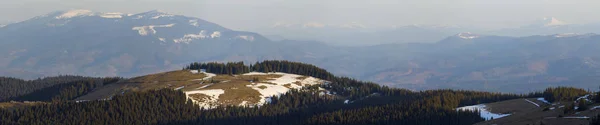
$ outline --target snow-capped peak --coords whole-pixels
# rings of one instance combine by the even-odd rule
[[[5,27],[7,25],[0,24],[0,28]]]
[[[91,16],[95,14],[92,11],[88,10],[77,9],[75,10],[71,10],[63,12],[59,15],[54,18],[59,19],[63,19],[76,17],[81,16]]]
[[[176,15],[170,14],[169,13],[159,10],[153,10],[151,11],[145,12],[138,14],[136,14],[138,19],[140,18],[144,18],[157,19],[164,17],[171,17]]]
[[[456,35],[458,37],[464,39],[472,39],[480,37],[480,35],[471,33],[472,32],[462,32],[464,33],[460,33]]]
[[[553,17],[545,17],[544,19],[543,17],[544,25],[545,26],[554,26],[564,25],[568,24],[564,22],[557,19]]]

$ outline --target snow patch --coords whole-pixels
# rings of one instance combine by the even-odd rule
[[[194,40],[199,39],[203,39],[208,37],[208,35],[206,35],[206,31],[205,30],[201,30],[200,33],[196,34],[188,34],[184,35],[184,37],[177,39],[172,40],[176,43],[189,43]]]
[[[242,39],[248,41],[254,41],[254,36],[241,35],[236,37],[236,38]]]
[[[276,85],[261,83],[255,83],[257,84],[250,85],[246,85],[246,86],[258,91],[261,95],[260,94],[261,99],[259,101],[257,105],[261,105],[267,103],[267,98],[271,97],[276,96],[287,93],[290,89],[280,85]]]
[[[546,100],[542,97],[543,98],[537,98],[538,101],[541,101],[547,104],[552,104]]]
[[[455,110],[460,111],[478,111],[480,112],[480,116],[486,120],[491,120],[493,118],[495,119],[505,117],[510,115],[512,114],[500,114],[492,113],[486,109],[486,105],[483,104],[479,104],[479,105],[468,106],[460,107]]]
[[[307,23],[302,26],[304,28],[320,28],[325,27],[325,24],[320,23],[316,22],[309,22],[311,23]]]
[[[160,41],[165,42],[166,42],[166,39],[164,38],[158,38]]]
[[[591,95],[587,94],[587,95],[580,97],[575,100],[575,102],[577,102],[582,99],[583,99],[589,102],[593,102],[587,98]]]
[[[99,15],[100,17],[105,18],[122,18],[124,14],[122,13],[103,13]]]
[[[144,17],[141,15],[138,15],[132,19],[140,19]]]
[[[346,100],[345,99],[344,104],[349,104],[350,100]]]
[[[260,94],[261,100],[257,103],[258,107],[265,103],[270,103],[270,97],[277,96],[287,93],[291,89],[300,89],[308,85],[313,85],[325,83],[326,81],[322,80],[312,77],[307,77],[303,79],[299,79],[299,77],[305,77],[301,75],[283,73],[279,72],[273,73],[249,72],[251,73],[241,74],[244,75],[269,75],[267,74],[281,75],[281,77],[270,80],[264,81],[268,83],[253,83],[250,85],[246,85],[246,86],[258,91],[261,95]],[[300,85],[295,84],[300,82]],[[273,84],[266,84],[271,83]],[[285,86],[288,85],[288,87]]]
[[[176,24],[172,23],[174,24],[160,25],[151,25],[147,26],[133,27],[132,30],[137,30],[140,35],[142,36],[146,36],[151,33],[151,34],[155,34],[158,32],[153,28],[158,27],[166,28],[171,27],[172,27]]]
[[[216,31],[211,34],[211,38],[216,38],[221,37],[221,32],[217,31]]]
[[[574,117],[564,117],[562,118],[569,119],[588,119],[591,117],[583,116],[576,116]]]
[[[216,108],[218,105],[218,100],[220,95],[225,93],[225,91],[221,89],[212,89],[210,90],[203,90],[189,91],[185,92],[187,98],[191,99],[194,104],[197,104],[205,109],[209,109]],[[206,99],[202,102],[189,98],[191,97],[189,96],[193,94],[203,94],[208,96],[210,97]]]
[[[582,34],[574,33],[564,33],[560,34],[557,34],[553,35],[554,37],[559,38],[568,37],[572,37],[581,35]]]
[[[247,101],[243,101],[237,106],[247,106],[248,104],[247,105],[248,102]]]
[[[472,32],[463,32],[465,33],[460,33],[455,36],[459,36],[457,37],[464,39],[472,39],[480,37],[479,35],[471,33]]]
[[[185,88],[185,86],[181,86],[181,87],[176,88],[173,90],[180,90],[184,88]]]
[[[241,74],[244,75],[269,75],[267,73],[259,72],[248,72],[250,73]]]
[[[197,70],[191,70],[189,71],[193,74],[196,74],[200,72]]]
[[[196,88],[198,89],[202,89],[210,86],[214,84],[211,84],[213,83],[209,84]]]
[[[153,19],[158,19],[164,17],[171,17],[175,15],[165,14],[160,14],[162,15],[158,15],[150,18]]]
[[[55,17],[57,19],[64,19],[76,17],[81,16],[90,16],[94,15],[92,11],[88,10],[72,10],[65,12],[60,15]]]
[[[540,107],[540,105],[538,105],[538,104],[527,99],[523,99],[526,101],[533,104],[533,105],[537,105],[535,106]]]
[[[199,27],[198,20],[189,20],[190,25],[194,26]]]
[[[206,80],[210,79],[215,76],[217,75],[215,74],[206,72],[201,70],[201,74],[202,73],[206,75],[206,77],[201,80]]]

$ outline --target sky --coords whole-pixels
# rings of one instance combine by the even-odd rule
[[[37,16],[60,10],[79,9],[85,9],[100,12],[113,12],[138,13],[153,10],[159,10],[175,14],[197,17],[219,24],[232,29],[245,30],[271,26],[277,22],[290,23],[301,23],[316,22],[331,25],[341,25],[356,22],[371,27],[383,27],[400,26],[416,24],[427,25],[456,25],[464,27],[471,27],[493,29],[518,27],[549,16],[554,17],[568,23],[589,23],[600,22],[600,16],[596,16],[600,9],[600,0],[3,0],[0,5],[0,24],[21,21]]]

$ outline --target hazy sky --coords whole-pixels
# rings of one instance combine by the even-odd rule
[[[401,26],[415,24],[434,24],[457,25],[468,27],[491,28],[515,27],[529,23],[546,16],[552,16],[569,23],[583,23],[600,22],[600,16],[597,16],[600,11],[600,0],[3,0],[0,5],[0,23],[20,21],[36,16],[59,10],[78,9],[87,9],[100,12],[114,12],[137,13],[157,9],[171,13],[197,17],[220,24],[233,29],[251,29],[259,27],[272,25],[276,22],[301,23],[316,22],[339,25],[356,21],[369,27],[386,27],[394,25]]]

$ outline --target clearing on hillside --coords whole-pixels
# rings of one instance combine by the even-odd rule
[[[287,92],[293,89],[301,89],[308,86],[316,85],[325,83],[326,81],[313,77],[284,73],[268,73],[254,72],[238,75],[220,75],[194,70],[181,70],[136,77],[98,89],[93,92],[78,99],[79,100],[94,100],[108,98],[116,94],[124,93],[130,91],[142,91],[162,89],[170,89],[183,91],[187,98],[191,99],[196,104],[205,109],[209,109],[227,105],[236,106],[260,106],[269,102],[271,96],[278,96]],[[324,91],[327,93],[323,88],[318,91]]]

